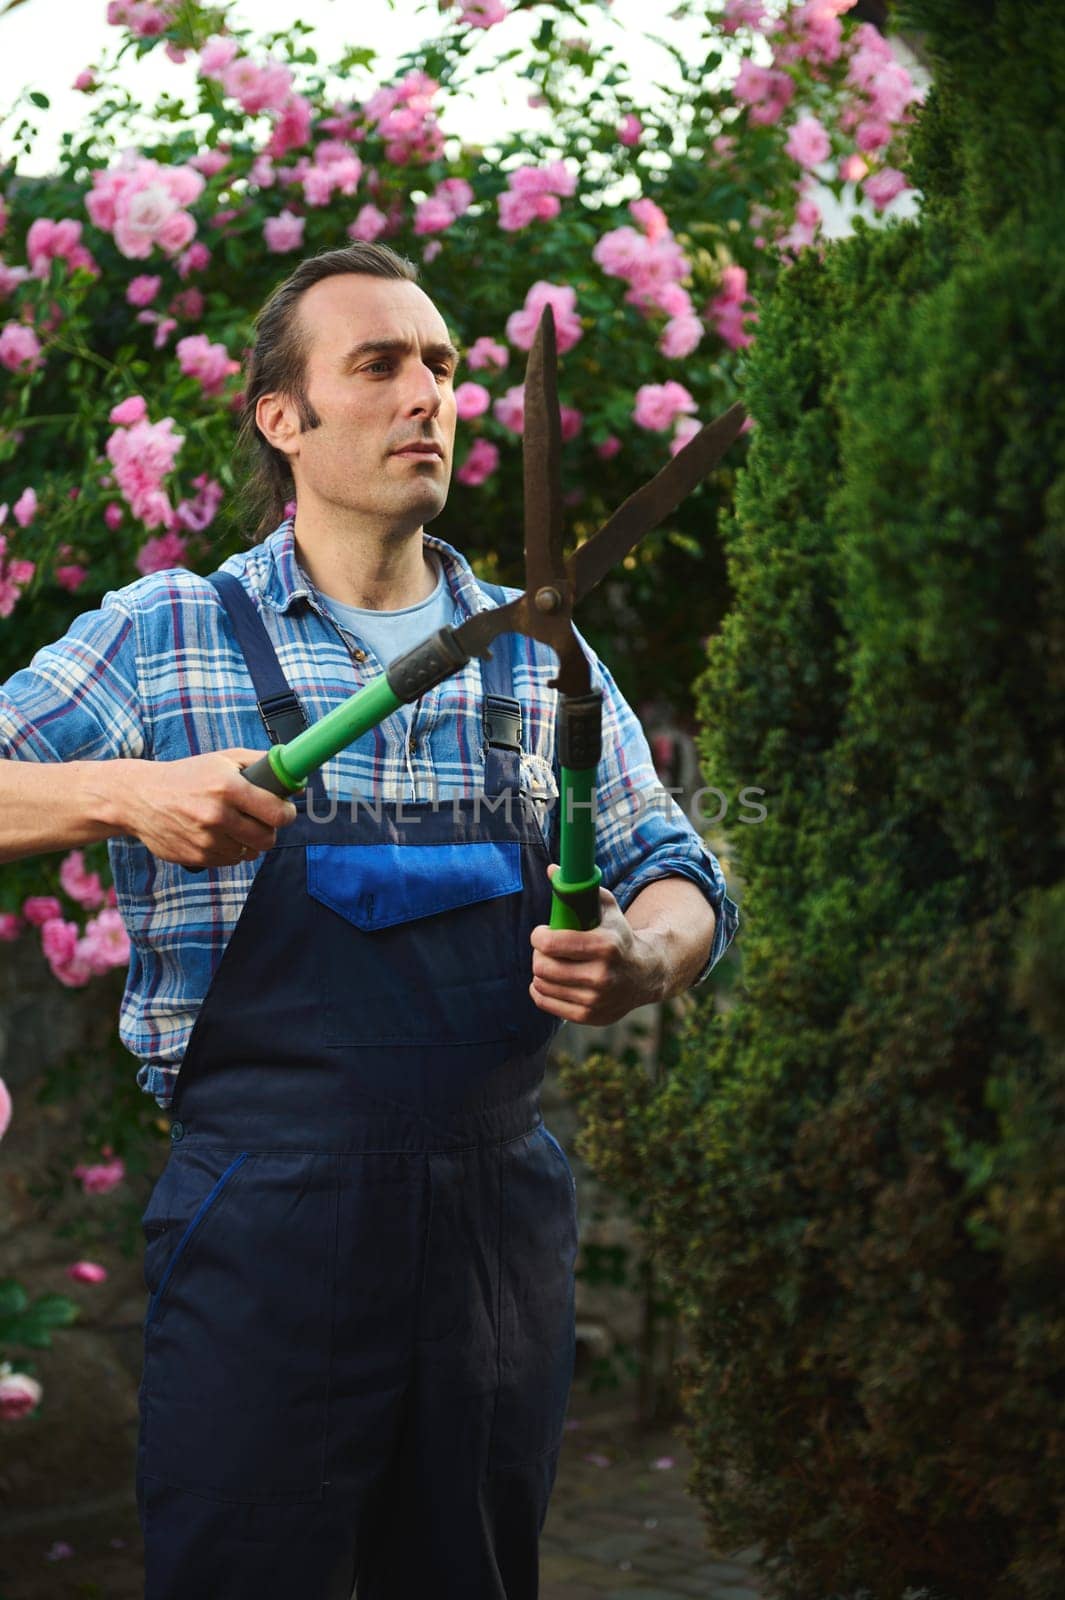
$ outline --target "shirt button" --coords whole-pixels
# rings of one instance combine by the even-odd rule
[[[184,1136],[185,1130],[182,1121],[174,1121],[171,1126],[170,1133],[171,1140],[174,1142],[180,1141]]]
[[[408,748],[411,754],[416,753],[418,746],[418,741],[415,736],[411,735],[408,741]]]
[[[367,653],[360,648],[355,647],[351,652],[353,660],[361,664],[367,660]]]

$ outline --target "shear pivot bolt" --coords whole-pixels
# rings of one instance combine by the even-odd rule
[[[562,598],[559,592],[551,587],[544,587],[537,591],[534,602],[537,610],[542,613],[549,614],[556,612],[561,608]]]

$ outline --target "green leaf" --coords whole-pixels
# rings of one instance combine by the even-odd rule
[[[14,1279],[0,1280],[0,1316],[11,1316],[24,1310],[28,1303],[28,1297],[24,1288]]]
[[[50,101],[47,95],[39,91],[34,90],[29,92],[28,97],[33,104],[41,109],[48,109],[50,106]]]

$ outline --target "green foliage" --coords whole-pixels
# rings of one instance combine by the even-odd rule
[[[31,1302],[25,1290],[13,1279],[0,1280],[0,1348],[6,1348],[13,1344],[41,1349],[51,1348],[51,1334],[54,1329],[71,1325],[80,1315],[79,1307],[68,1297],[56,1294],[41,1295]]]
[[[649,1232],[682,1306],[694,1353],[686,1379],[697,1492],[717,1547],[762,1543],[777,1592],[791,1600],[861,1594],[891,1600],[917,1584],[951,1600],[1051,1600],[1061,1592],[1065,1338],[1065,1025],[1060,976],[1065,956],[1063,546],[1065,399],[1065,212],[1060,185],[1042,183],[1060,149],[1065,36],[1057,13],[1005,4],[972,10],[942,1],[912,8],[932,34],[939,85],[919,123],[914,161],[930,197],[922,222],[850,239],[789,269],[765,307],[743,394],[757,424],[724,534],[732,599],[700,683],[705,771],[724,789],[764,784],[768,817],[732,843],[745,886],[742,997],[730,1015],[697,1014],[679,1064],[654,1093],[601,1061],[570,1083],[591,1129],[582,1146],[610,1181],[650,1200]],[[1004,153],[1027,151],[1017,181]]]

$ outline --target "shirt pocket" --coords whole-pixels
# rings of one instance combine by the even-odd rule
[[[307,891],[317,910],[313,916],[316,966],[322,988],[322,1024],[326,1044],[353,1048],[386,1045],[474,1045],[516,1038],[531,973],[531,952],[520,960],[525,898],[522,844],[512,840],[434,844],[311,845],[307,847]]]

